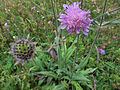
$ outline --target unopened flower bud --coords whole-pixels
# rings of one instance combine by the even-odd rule
[[[110,43],[112,42],[108,41],[108,45],[112,44]]]
[[[116,39],[116,36],[113,36],[112,39]]]
[[[3,25],[7,28],[8,28],[8,24],[6,23]]]

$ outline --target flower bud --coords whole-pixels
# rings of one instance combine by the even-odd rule
[[[102,46],[103,50],[105,48],[105,44],[103,44]]]
[[[111,85],[115,88],[117,87],[115,84]]]
[[[102,40],[100,36],[99,39],[100,40]]]
[[[112,44],[110,43],[112,42],[108,41],[108,45]]]
[[[105,50],[101,49],[99,49],[99,51],[103,56],[105,54]]]
[[[112,39],[116,39],[116,36],[113,36]]]
[[[3,25],[7,28],[8,28],[8,24],[6,23]]]
[[[57,60],[57,56],[55,50],[53,49],[51,49],[50,52],[51,55],[54,60]]]

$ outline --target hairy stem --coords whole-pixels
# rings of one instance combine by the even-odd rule
[[[55,10],[54,9],[53,0],[51,0],[51,4],[53,9],[53,13],[55,22],[56,32],[56,36],[58,36],[57,26],[57,22]]]
[[[72,72],[71,76],[71,80],[72,79],[72,78],[75,68],[74,69],[75,64],[77,57],[78,48],[79,44],[79,33],[77,36],[77,45],[75,57],[73,68],[74,68]],[[81,0],[81,8],[82,10],[82,6],[83,0]],[[69,84],[70,82],[71,81],[70,79]]]

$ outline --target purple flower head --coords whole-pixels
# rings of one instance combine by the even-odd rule
[[[31,8],[31,10],[36,10],[37,9],[35,5],[34,7]]]
[[[105,54],[105,50],[101,49],[99,49],[99,51],[103,56]]]
[[[116,36],[113,36],[112,39],[116,39]]]
[[[8,28],[8,24],[6,23],[3,25],[7,28]]]
[[[91,24],[92,21],[94,21],[89,18],[90,17],[89,13],[90,13],[89,9],[88,11],[85,11],[79,8],[79,4],[82,2],[75,2],[71,5],[68,5],[64,4],[63,6],[65,10],[65,14],[61,14],[59,19],[58,19],[61,23],[62,27],[61,25],[61,29],[65,29],[66,28],[70,35],[72,32],[75,33],[79,34],[80,32],[81,29],[84,35],[88,35],[89,29],[88,31],[87,27],[88,29]]]
[[[52,24],[52,22],[50,21],[48,21],[48,24]]]
[[[113,26],[116,27],[116,25]]]

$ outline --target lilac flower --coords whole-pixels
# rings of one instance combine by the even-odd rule
[[[69,33],[69,34],[73,33],[71,32],[79,34],[81,29],[84,35],[88,35],[89,30],[86,28],[90,28],[88,27],[93,24],[90,23],[94,20],[92,20],[88,17],[90,17],[89,13],[90,13],[89,9],[88,11],[85,11],[79,8],[79,4],[82,2],[75,2],[71,5],[68,5],[64,4],[63,6],[65,10],[65,14],[61,14],[59,19],[58,19],[61,23],[62,27],[61,25],[61,29],[63,29],[67,28],[67,30]]]
[[[105,54],[105,50],[101,50],[103,51],[99,52],[103,55]]]
[[[6,23],[3,25],[7,28],[8,28],[8,24]]]
[[[105,54],[105,50],[101,49],[99,49],[99,51],[103,56]]]
[[[113,26],[116,27],[116,25]]]
[[[51,24],[53,22],[49,21],[48,20],[48,24]]]
[[[35,10],[36,10],[36,6],[35,6],[30,9]]]

